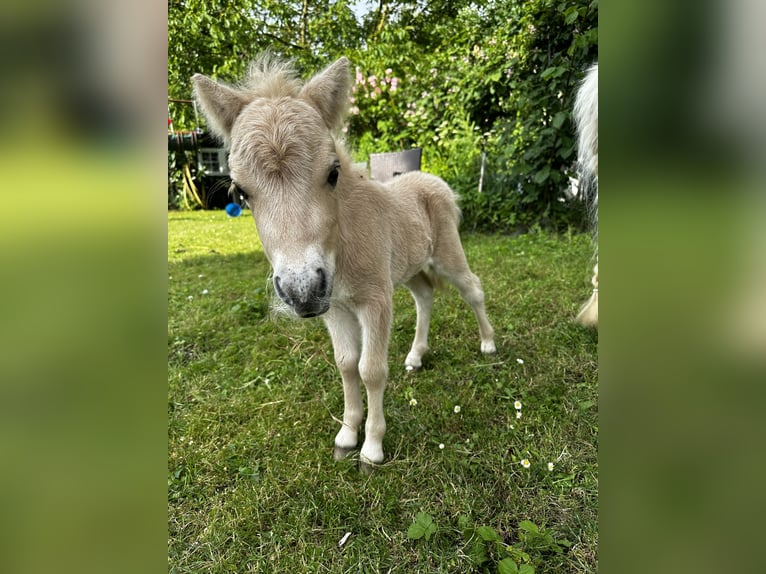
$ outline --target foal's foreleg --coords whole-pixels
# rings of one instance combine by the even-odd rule
[[[428,336],[430,321],[430,317],[433,300],[433,285],[425,273],[421,272],[406,283],[416,303],[417,319],[415,337],[410,351],[405,361],[405,366],[407,370],[419,369],[422,365],[422,358],[428,350]]]
[[[344,403],[343,424],[335,439],[334,446],[334,456],[336,460],[342,459],[353,449],[357,446],[358,438],[358,429],[363,419],[363,407],[360,388],[359,362],[361,354],[361,330],[358,320],[354,314],[341,308],[333,308],[325,316],[325,323],[333,343],[335,360],[342,377],[344,392]]]
[[[386,428],[383,407],[383,397],[388,374],[388,352],[390,329],[392,318],[392,304],[391,293],[362,307],[358,316],[362,332],[362,350],[359,366],[359,372],[367,390],[367,417],[365,427],[365,439],[360,452],[360,461],[364,464],[380,464],[384,458],[382,443]]]

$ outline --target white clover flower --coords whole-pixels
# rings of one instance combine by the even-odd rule
[[[517,358],[516,361],[518,364],[522,365],[524,364],[524,360],[520,358]]]
[[[198,277],[199,278],[203,278],[204,276],[203,274],[199,274]]]
[[[209,293],[208,289],[204,289],[201,294],[205,295]]]
[[[193,296],[191,295],[190,294],[187,298],[188,301],[192,301],[193,300]]]
[[[549,462],[547,465],[547,467],[549,471],[553,471],[554,467],[554,463],[553,462]]]
[[[411,407],[417,406],[418,403],[416,399],[415,398],[411,398],[413,399],[410,399],[409,403]]]
[[[524,468],[530,468],[531,464],[529,460],[525,458],[521,460],[520,463]]]
[[[444,443],[440,443],[439,445],[439,449],[442,450],[446,447],[445,446]]]
[[[522,412],[520,411],[516,411],[516,419],[520,419],[522,416]]]
[[[459,413],[461,411],[461,407],[459,405],[455,405],[453,410],[455,414],[456,413]]]
[[[514,403],[514,408],[517,410],[521,410],[522,408],[522,404],[520,401],[516,400]]]

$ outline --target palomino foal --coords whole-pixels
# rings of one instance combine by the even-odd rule
[[[232,181],[251,209],[265,253],[273,269],[273,285],[278,296],[299,318],[322,316],[333,342],[335,359],[343,380],[345,405],[342,426],[335,439],[335,458],[341,458],[357,446],[358,429],[364,417],[360,381],[366,386],[368,410],[360,459],[363,465],[384,461],[382,442],[386,426],[383,410],[383,396],[388,374],[388,354],[394,286],[405,284],[416,301],[417,319],[415,338],[405,363],[408,370],[419,368],[429,344],[427,340],[435,274],[453,283],[472,308],[478,320],[482,353],[495,353],[492,328],[486,316],[481,282],[469,269],[458,235],[459,212],[454,192],[438,177],[418,172],[404,174],[384,185],[353,169],[349,155],[335,136],[342,124],[348,100],[350,76],[348,59],[341,58],[303,85],[289,65],[265,57],[253,63],[245,83],[238,87],[224,85],[198,74],[193,77],[196,96],[213,130],[221,137],[230,149],[229,165]]]

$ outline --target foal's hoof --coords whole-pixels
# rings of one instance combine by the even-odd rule
[[[343,460],[349,456],[355,449],[355,447],[347,448],[340,447],[335,444],[333,451],[333,457],[335,461],[339,461]]]
[[[482,342],[481,345],[481,352],[484,354],[495,354],[496,352],[496,347],[494,341],[489,341],[487,342]]]
[[[405,369],[407,373],[412,373],[416,372],[420,370],[420,366],[417,366],[406,364]]]

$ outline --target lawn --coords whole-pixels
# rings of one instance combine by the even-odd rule
[[[592,249],[588,235],[536,233],[518,236],[463,234],[463,242],[472,270],[483,280],[489,317],[496,331],[497,356],[481,355],[477,326],[471,310],[451,287],[436,294],[431,326],[430,350],[419,373],[407,373],[403,365],[416,327],[414,304],[407,290],[397,290],[385,404],[388,428],[384,443],[386,463],[369,476],[359,474],[355,457],[335,463],[331,446],[342,416],[344,394],[321,318],[302,321],[273,317],[270,309],[269,266],[261,250],[251,216],[228,218],[223,211],[170,213],[168,217],[168,491],[169,529],[168,556],[169,572],[307,572],[503,572],[595,572],[597,568],[598,426],[597,334],[572,323],[580,304],[588,297]]]

